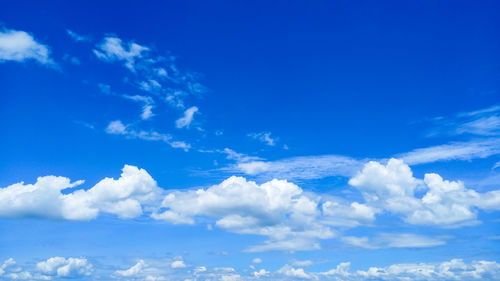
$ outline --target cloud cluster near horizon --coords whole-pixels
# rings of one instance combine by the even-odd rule
[[[500,211],[500,189],[482,193],[466,188],[462,182],[444,180],[437,174],[426,174],[423,179],[414,178],[410,167],[401,160],[391,158],[385,165],[374,161],[369,162],[349,180],[350,186],[362,195],[363,200],[358,202],[311,192],[305,192],[297,185],[284,180],[271,180],[260,185],[241,177],[231,177],[219,184],[205,189],[187,190],[165,190],[157,186],[156,181],[144,170],[126,164],[119,179],[106,178],[87,190],[77,189],[69,193],[61,191],[78,186],[82,181],[71,183],[69,178],[50,176],[40,177],[35,184],[18,183],[0,189],[0,217],[32,217],[59,218],[71,220],[85,220],[94,219],[101,213],[113,214],[123,219],[138,217],[146,211],[151,218],[177,224],[197,224],[200,217],[213,219],[215,226],[234,233],[260,235],[268,238],[263,244],[251,246],[247,251],[290,250],[311,250],[320,248],[319,240],[328,239],[341,236],[340,229],[351,228],[376,223],[376,217],[382,213],[399,219],[409,225],[420,225],[443,228],[460,227],[479,223],[477,218],[479,210]],[[445,244],[445,240],[421,235],[401,233],[391,233],[376,237],[343,237],[343,242],[365,248],[396,247],[430,247]]]
[[[351,270],[351,262],[342,262],[331,269],[326,271],[308,271],[295,262],[291,265],[287,264],[276,270],[272,271],[264,268],[265,263],[253,263],[251,270],[239,270],[229,267],[219,267],[209,268],[205,266],[196,266],[185,263],[182,257],[158,259],[138,259],[135,264],[127,268],[121,268],[114,265],[107,265],[100,262],[93,265],[87,258],[63,257],[53,257],[38,262],[33,266],[27,265],[19,266],[13,258],[9,258],[0,265],[0,277],[5,280],[50,280],[71,279],[84,280],[89,278],[121,280],[170,280],[171,276],[179,280],[266,280],[342,280],[349,281],[380,280],[494,280],[500,273],[500,264],[493,261],[480,260],[467,263],[461,259],[452,259],[448,261],[429,263],[392,264],[386,267],[370,267],[364,270]],[[304,263],[305,267],[311,263]]]

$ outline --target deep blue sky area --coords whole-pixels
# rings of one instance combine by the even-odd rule
[[[500,2],[494,1],[26,1],[3,2],[0,11],[0,264],[0,279],[163,280],[277,280],[337,278],[341,280],[446,280],[475,277],[496,281],[500,273],[500,218]],[[423,276],[400,264],[410,264],[412,268],[432,267],[432,273]],[[86,181],[74,186],[50,175]],[[379,266],[379,275],[367,270]],[[402,271],[389,271],[391,264]]]

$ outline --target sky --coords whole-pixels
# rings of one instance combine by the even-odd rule
[[[110,1],[13,1],[1,4],[0,17],[0,280],[499,280],[500,272],[500,35],[499,5],[498,1],[144,1]]]

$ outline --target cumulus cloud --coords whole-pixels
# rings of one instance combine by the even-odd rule
[[[60,277],[66,277],[87,276],[91,275],[93,270],[93,266],[84,258],[74,258],[54,257],[41,262],[37,263],[36,268],[41,272],[46,275]]]
[[[306,279],[311,279],[314,277],[313,276],[305,272],[304,269],[300,268],[295,268],[288,265],[286,265],[279,269],[277,273],[288,277]]]
[[[414,178],[410,167],[401,160],[391,158],[386,165],[373,161],[366,164],[361,172],[349,180],[349,184],[361,191],[368,205],[379,208],[394,214],[402,215],[404,220],[410,224],[429,225],[435,225],[445,227],[454,227],[477,224],[477,209],[496,210],[500,209],[497,204],[500,200],[500,191],[496,190],[481,194],[471,189],[466,188],[463,182],[443,180],[438,174],[426,174],[423,180]],[[420,198],[415,195],[416,190],[424,191],[424,195]]]
[[[194,118],[194,115],[197,111],[198,113],[198,108],[195,106],[193,106],[184,111],[184,116],[178,119],[177,119],[175,123],[177,128],[185,128],[183,127],[189,128],[190,125]]]
[[[461,259],[453,259],[449,261],[430,263],[417,263],[395,264],[383,267],[371,267],[367,269],[351,270],[351,262],[343,262],[328,271],[307,271],[302,268],[286,265],[273,272],[263,269],[250,272],[244,270],[239,272],[233,268],[208,268],[200,265],[192,270],[187,268],[174,268],[164,267],[166,259],[150,259],[146,261],[140,260],[128,269],[114,271],[110,277],[117,280],[145,280],[149,281],[170,280],[276,280],[280,281],[289,280],[337,280],[350,281],[373,280],[420,280],[433,281],[456,280],[479,280],[494,281],[500,273],[500,266],[497,262],[481,260],[468,263]],[[36,267],[25,270],[15,265],[14,259],[9,259],[0,266],[0,275],[2,280],[52,280],[73,279],[84,280],[97,279],[102,280],[103,275],[95,275],[95,272],[102,272],[110,267],[99,263],[97,269],[84,258],[69,258],[55,257],[37,263]]]
[[[494,280],[500,272],[500,265],[495,262],[485,261],[479,261],[466,264],[462,259],[452,259],[452,260],[438,264],[427,263],[413,264],[397,264],[382,268],[374,267],[369,268],[367,271],[358,271],[352,275],[355,277],[361,277],[365,279],[393,280],[397,279],[402,280],[483,280]]]
[[[0,63],[4,61],[14,61],[21,62],[27,60],[34,60],[45,65],[56,65],[50,56],[50,51],[48,47],[36,41],[31,35],[23,31],[4,29],[0,31]]]
[[[180,260],[176,260],[174,261],[170,264],[171,268],[177,269],[178,268],[183,268],[187,267],[183,260],[182,259]]]
[[[157,185],[155,180],[144,170],[130,165],[124,165],[119,179],[105,178],[88,190],[79,189],[70,193],[62,193],[63,190],[81,185],[83,181],[71,183],[69,178],[50,176],[38,177],[36,184],[17,183],[4,188],[0,188],[0,217],[40,217],[56,219],[81,220],[88,220],[96,218],[100,212],[110,213],[123,218],[131,218],[139,216],[143,213],[143,207],[154,203],[163,191]]]
[[[18,183],[0,189],[0,217],[36,217],[73,220],[88,220],[96,218],[100,213],[113,214],[124,219],[141,216],[145,212],[150,213],[153,219],[166,221],[175,224],[209,223],[233,233],[263,236],[267,238],[263,243],[247,247],[246,252],[272,251],[292,251],[320,249],[320,240],[337,237],[340,230],[361,225],[373,225],[379,214],[393,215],[412,225],[427,225],[447,228],[478,224],[477,214],[479,210],[500,211],[500,189],[482,193],[466,188],[461,181],[446,181],[436,174],[426,174],[423,179],[414,178],[410,167],[401,160],[391,159],[385,164],[373,161],[366,164],[362,170],[349,180],[349,184],[361,192],[363,203],[314,192],[305,192],[297,185],[284,180],[272,180],[259,184],[241,177],[232,176],[218,185],[194,190],[164,190],[157,186],[156,182],[145,170],[125,164],[119,179],[105,178],[89,189],[78,189],[68,192],[64,191],[81,185],[83,181],[71,182],[69,178],[52,176],[39,177],[35,184]],[[428,237],[409,233],[397,234],[384,233],[371,237],[348,236],[341,238],[344,242],[364,248],[377,248],[404,247],[417,248],[443,245],[447,240],[442,237]],[[110,128],[116,133],[127,132],[127,127],[119,122]]]
[[[331,229],[319,223],[316,218],[321,215],[317,202],[305,195],[299,187],[286,181],[273,180],[260,185],[240,177],[232,177],[219,184],[206,189],[173,192],[167,195],[161,205],[163,212],[153,213],[153,218],[180,224],[194,224],[197,216],[206,216],[216,218],[216,226],[235,233],[264,235],[270,239],[265,244],[252,247],[247,250],[254,251],[293,249],[298,250],[310,249],[319,247],[315,240],[330,238],[335,235]]]
[[[352,227],[361,225],[365,224],[369,224],[375,221],[376,214],[381,212],[380,210],[374,207],[364,204],[356,202],[347,202],[343,200],[335,198],[330,198],[323,203],[322,208],[324,219],[324,223],[335,226],[343,226]]]

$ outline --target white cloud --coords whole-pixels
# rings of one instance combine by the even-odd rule
[[[178,148],[182,149],[187,152],[191,147],[189,144],[182,141],[173,141],[171,136],[167,134],[159,133],[155,131],[137,131],[133,129],[129,129],[130,125],[124,125],[120,120],[116,120],[109,123],[105,130],[107,134],[121,135],[125,136],[129,138],[135,138],[144,140],[149,141],[158,141],[165,142],[173,148]]]
[[[456,280],[479,280],[494,281],[500,274],[500,266],[497,262],[483,260],[467,262],[461,259],[454,259],[442,262],[394,264],[382,267],[371,267],[367,269],[351,270],[351,262],[342,262],[330,270],[322,272],[307,271],[302,268],[286,265],[273,272],[263,269],[250,272],[246,270],[238,271],[233,268],[207,268],[203,266],[199,266],[193,269],[165,267],[166,259],[151,259],[146,261],[140,260],[133,266],[124,270],[117,270],[109,277],[119,280],[144,280],[148,281],[171,280],[275,280],[279,281],[292,280],[337,280],[350,281],[373,280],[407,280],[433,281]],[[58,280],[67,279],[90,280],[102,280],[103,276],[100,273],[110,268],[97,263],[98,269],[93,266],[84,258],[69,258],[55,257],[38,263],[32,270],[25,270],[15,265],[14,259],[8,259],[1,268],[6,270],[0,274],[2,280]]]
[[[371,238],[367,237],[359,237],[347,236],[342,238],[343,241],[354,246],[370,249],[391,248],[423,248],[439,246],[446,244],[445,240],[427,236],[419,235],[408,233],[381,233],[376,236]]]
[[[471,134],[487,136],[500,135],[500,116],[493,115],[495,116],[490,116],[484,117],[468,122],[461,124],[456,130],[457,134],[463,134],[467,133]]]
[[[288,265],[284,265],[280,270],[279,268],[278,273],[286,276],[294,278],[311,279],[313,278],[313,276],[305,272],[304,269],[300,268],[294,268]]]
[[[354,175],[356,171],[362,167],[363,162],[357,160],[349,157],[334,155],[324,155],[320,156],[307,156],[288,158],[274,161],[250,160],[242,161],[238,159],[238,163],[226,169],[232,172],[238,172],[254,176],[258,176],[267,179],[275,178],[292,180],[293,179],[316,179],[334,176],[341,176],[348,177]]]
[[[174,261],[170,264],[171,268],[176,268],[174,269],[183,268],[187,267],[183,260],[176,260]]]
[[[13,258],[10,258],[3,262],[3,263],[0,267],[0,276],[4,274],[5,274],[7,267],[14,265],[15,265],[15,262]]]
[[[120,120],[116,120],[111,122],[110,122],[108,126],[106,128],[106,132],[109,134],[119,134],[123,135],[127,134],[127,128]]]
[[[398,155],[396,156],[411,165],[430,163],[439,161],[458,160],[469,160],[477,158],[486,158],[490,156],[500,154],[500,139],[488,139],[484,140],[477,140],[466,142],[457,142],[425,148],[416,149],[410,152]]]
[[[215,152],[226,154],[226,158],[231,160],[235,160],[240,163],[245,163],[250,161],[261,160],[262,160],[262,158],[254,156],[250,156],[242,153],[239,153],[229,148],[225,148],[222,150],[218,150]]]
[[[313,264],[313,261],[309,260],[294,260],[292,263],[293,266],[301,267],[305,267],[310,266]]]
[[[324,219],[324,223],[329,225],[338,226],[343,226],[352,227],[365,224],[369,224],[375,221],[375,215],[381,211],[377,208],[356,202],[349,203],[344,200],[334,198],[330,198],[323,203],[322,208]]]
[[[142,104],[142,112],[140,116],[142,120],[146,120],[149,119],[154,116],[153,112],[152,111],[154,104],[154,102],[152,98],[147,96],[136,95],[130,96],[132,95],[123,95],[124,98],[134,101]]]
[[[149,51],[149,48],[140,45],[135,43],[129,43],[124,46],[121,39],[116,37],[106,37],[101,43],[97,45],[97,49],[94,49],[94,54],[100,59],[107,61],[123,61],[125,66],[131,71],[135,71],[135,64],[136,60],[142,57],[142,53]]]
[[[271,136],[271,132],[262,132],[258,133],[252,133],[248,134],[248,136],[261,142],[267,144],[265,145],[274,146],[277,141],[277,138],[272,138]]]
[[[124,219],[141,216],[145,212],[151,213],[152,218],[178,224],[209,223],[233,233],[263,236],[267,238],[263,243],[246,248],[246,252],[272,251],[293,251],[321,249],[319,241],[336,237],[338,232],[332,227],[344,228],[374,224],[377,215],[382,213],[399,217],[409,224],[445,227],[458,227],[478,223],[477,214],[479,210],[500,211],[500,189],[482,193],[466,188],[462,182],[443,180],[438,174],[426,174],[423,179],[414,178],[410,167],[400,160],[390,159],[385,165],[374,161],[367,163],[361,171],[348,182],[361,192],[365,202],[355,202],[320,193],[304,192],[298,185],[282,180],[273,180],[259,184],[241,177],[231,177],[216,186],[194,190],[174,190],[166,191],[157,186],[156,182],[145,170],[125,164],[119,179],[105,178],[89,189],[78,189],[66,192],[67,188],[75,188],[84,181],[71,182],[69,178],[52,176],[39,177],[35,184],[18,183],[0,189],[0,217],[14,218],[19,217],[36,217],[75,220],[88,220],[96,218],[100,213],[110,213]],[[343,237],[344,242],[366,248],[409,247],[430,247],[442,245],[446,239],[441,237],[428,237],[409,233],[405,234],[382,234],[372,237]],[[126,126],[115,126],[114,131],[119,132],[127,131]]]
[[[264,269],[261,269],[258,271],[253,272],[253,274],[256,278],[260,278],[260,277],[269,275],[270,273],[270,272]]]
[[[500,167],[500,161],[497,162],[493,165],[492,170],[494,170]]]
[[[177,119],[175,123],[177,128],[185,128],[183,127],[189,128],[190,125],[193,120],[194,116],[195,113],[198,112],[198,108],[195,106],[193,106],[186,110],[185,109],[184,116],[178,119]]]
[[[173,223],[194,224],[197,216],[207,216],[217,219],[216,226],[235,233],[264,235],[270,239],[264,244],[252,247],[247,251],[284,250],[296,250],[315,249],[320,246],[314,240],[330,238],[335,235],[331,229],[317,222],[317,218],[320,214],[317,202],[305,196],[299,187],[291,183],[284,181],[275,180],[259,185],[239,177],[232,177],[219,184],[206,189],[173,192],[167,195],[162,203],[163,212],[153,213],[153,218],[169,221]]]
[[[165,266],[165,260],[163,259],[157,260],[151,259],[146,262],[145,260],[139,259],[136,264],[127,269],[120,269],[115,271],[111,276],[112,278],[120,280],[139,280],[154,281],[167,280],[166,276],[169,275],[169,271]]]
[[[55,66],[55,64],[51,57],[49,48],[45,45],[39,43],[29,34],[23,31],[5,29],[0,32],[0,63],[3,61],[15,61],[20,62],[32,59],[42,64]]]
[[[473,279],[478,280],[494,280],[496,276],[500,273],[500,266],[496,262],[480,261],[469,264],[464,263],[462,259],[454,259],[450,261],[437,264],[428,263],[410,264],[395,264],[388,267],[381,268],[373,267],[366,271],[357,271],[355,274],[356,277],[361,277],[367,279],[392,280],[398,279],[401,280],[469,280]]]
[[[500,202],[500,191],[496,190],[481,194],[471,189],[467,189],[462,182],[443,180],[438,174],[426,174],[423,180],[414,178],[411,170],[402,160],[390,159],[386,166],[373,161],[366,164],[362,171],[349,180],[349,184],[361,191],[367,205],[382,209],[394,214],[402,215],[406,223],[424,225],[435,225],[445,227],[456,227],[478,223],[476,209],[496,210],[500,209],[496,204]],[[418,189],[425,192],[421,198],[414,195]]]
[[[337,267],[326,272],[319,273],[319,275],[332,276],[337,276],[345,278],[351,276],[350,269],[351,262],[342,262],[337,265]]]
[[[143,269],[145,265],[145,264],[144,260],[141,259],[133,266],[125,270],[119,270],[115,271],[115,274],[121,276],[126,277],[135,276],[139,274]]]
[[[245,158],[231,157],[227,158],[234,159],[237,163],[221,169],[221,170],[233,173],[240,173],[257,177],[261,179],[270,179],[275,178],[292,180],[297,179],[317,179],[337,176],[352,177],[368,160],[358,160],[350,157],[339,155],[317,155],[315,156],[304,156],[288,158],[271,161],[266,161],[258,158],[254,160]],[[470,160],[478,158],[486,158],[495,155],[500,154],[500,139],[491,138],[489,139],[475,140],[467,142],[455,142],[447,144],[417,149],[409,152],[396,155],[396,157],[411,165],[430,163],[439,161],[462,160]]]
[[[89,38],[85,36],[78,34],[72,30],[66,29],[68,36],[76,42],[90,41],[89,40]]]
[[[47,260],[37,263],[36,267],[40,271],[45,275],[61,277],[89,276],[93,270],[93,266],[84,258],[72,258],[54,257]]]
[[[155,180],[144,170],[133,166],[124,165],[121,176],[116,180],[112,178],[105,178],[88,190],[79,189],[70,193],[62,194],[63,190],[74,187],[83,183],[83,180],[71,183],[69,178],[51,176],[39,177],[36,183],[26,185],[22,182],[0,189],[0,217],[34,217],[57,218],[72,220],[87,220],[96,218],[100,212],[115,214],[121,218],[133,218],[141,215],[143,211],[142,207],[151,205],[158,199],[162,191],[156,184]]]
[[[252,261],[252,263],[257,264],[258,264],[262,263],[262,259],[258,258],[254,258]]]

